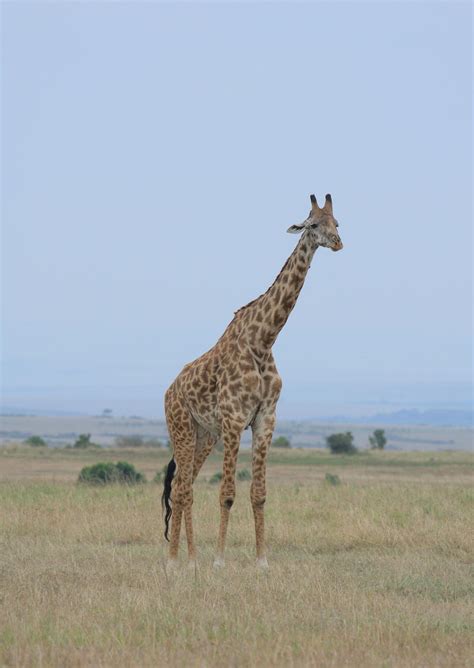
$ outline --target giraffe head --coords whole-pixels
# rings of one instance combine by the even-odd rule
[[[290,233],[299,233],[303,232],[305,237],[312,241],[313,244],[329,248],[335,252],[343,248],[342,242],[337,230],[338,224],[337,220],[333,217],[332,200],[331,195],[327,193],[324,206],[320,208],[317,202],[315,195],[310,195],[311,203],[311,209],[308,217],[302,224],[296,225],[292,225],[287,231]]]

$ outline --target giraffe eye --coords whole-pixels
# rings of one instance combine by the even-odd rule
[[[314,223],[309,226],[313,229],[315,229],[318,225],[318,223]]]

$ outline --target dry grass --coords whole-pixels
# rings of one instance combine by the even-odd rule
[[[267,509],[270,571],[265,574],[255,572],[248,483],[238,483],[238,498],[232,512],[226,570],[215,573],[211,567],[218,520],[217,487],[202,481],[196,485],[195,500],[196,531],[200,553],[197,573],[189,573],[184,566],[173,580],[167,580],[163,569],[166,554],[159,508],[160,487],[150,484],[134,488],[88,488],[67,481],[96,454],[56,454],[48,460],[49,475],[41,467],[46,456],[22,451],[1,456],[2,482],[0,486],[0,666],[385,666],[470,666],[472,654],[472,497],[467,456],[437,453],[432,463],[429,456],[377,454],[374,459],[345,461],[309,453],[277,453],[270,467]],[[149,473],[160,468],[167,456],[138,453],[124,457]],[[343,483],[333,488],[322,480],[326,471],[337,472]],[[217,459],[210,461],[204,477],[218,468]],[[5,475],[5,462],[12,476]]]

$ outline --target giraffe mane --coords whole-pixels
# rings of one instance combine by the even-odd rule
[[[282,273],[290,262],[291,256],[288,258],[273,282],[266,291],[245,305],[236,310],[234,313],[235,316],[253,305],[267,294],[268,292],[275,284],[279,279]]]

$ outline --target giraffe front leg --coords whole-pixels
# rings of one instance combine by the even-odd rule
[[[196,567],[196,550],[194,540],[194,536],[192,518],[192,500],[191,503],[186,506],[184,510],[184,516],[186,533],[188,552],[188,566],[189,570],[194,571]]]
[[[266,499],[266,460],[273,433],[275,422],[275,417],[274,413],[267,414],[263,413],[258,415],[254,422],[253,428],[252,449],[252,481],[250,491],[251,502],[254,516],[256,539],[256,550],[257,566],[263,569],[268,568],[268,563],[266,555],[265,546],[264,507]]]
[[[166,566],[166,570],[168,574],[172,573],[175,568],[177,562],[179,545],[179,540],[182,520],[183,506],[174,500],[173,503],[173,512],[171,520],[171,530],[170,541],[169,558]]]
[[[233,427],[228,430],[224,437],[224,451],[223,476],[220,488],[220,522],[217,551],[214,563],[215,568],[223,567],[225,563],[224,558],[224,554],[226,538],[230,512],[235,499],[235,477],[238,451],[240,443],[241,429]]]
[[[192,486],[192,472],[193,462],[191,461],[178,465],[178,473],[173,483],[171,496],[173,507],[173,511],[171,521],[171,529],[169,559],[167,567],[167,572],[172,572],[177,563],[180,533],[183,515],[185,524],[188,552],[188,559],[194,568],[196,554],[193,531],[192,518],[193,491]]]

